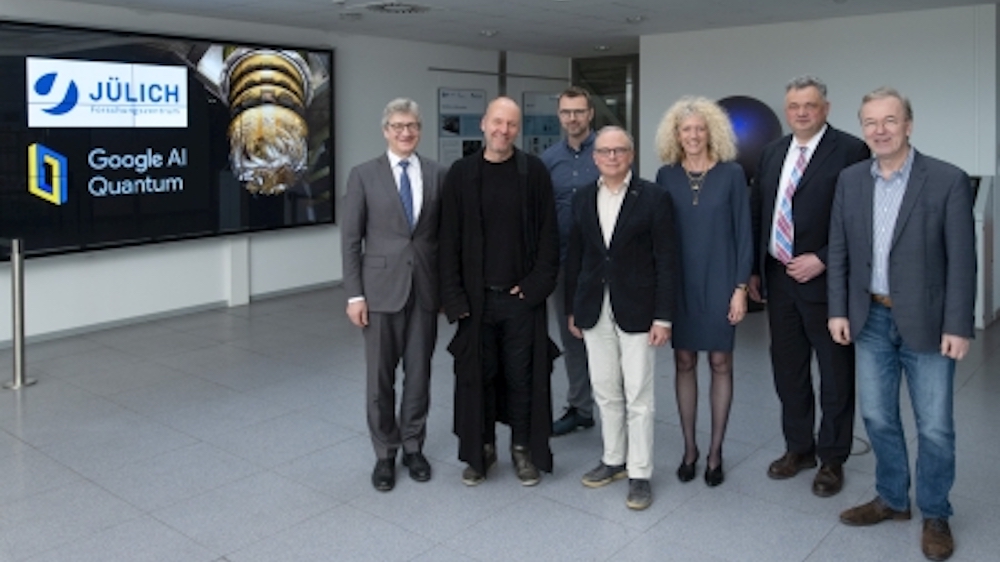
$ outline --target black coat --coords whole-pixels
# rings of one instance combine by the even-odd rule
[[[831,210],[838,176],[845,167],[870,158],[870,150],[864,142],[829,125],[807,165],[792,199],[792,213],[795,226],[793,255],[797,256],[806,253],[814,253],[824,264],[828,263],[828,241]],[[763,150],[757,170],[758,175],[751,187],[751,209],[755,243],[756,259],[754,270],[762,276],[761,290],[767,293],[766,264],[774,210],[783,187],[779,186],[784,160],[793,138],[790,134],[768,144]],[[807,302],[827,302],[827,276],[825,272],[805,283],[792,285],[798,297]]]
[[[573,218],[566,263],[566,311],[573,315],[575,325],[582,329],[591,329],[598,322],[606,290],[609,294],[615,321],[622,330],[629,333],[649,332],[654,320],[672,321],[675,301],[677,266],[677,244],[671,199],[659,185],[634,177],[624,197],[609,246],[605,244],[597,210],[598,185],[593,183],[575,193],[572,209]]]
[[[454,432],[459,439],[459,458],[484,474],[483,439],[485,418],[480,347],[480,329],[485,301],[481,181],[484,153],[480,151],[454,163],[446,176],[442,196],[439,241],[439,257],[442,306],[449,322],[459,321],[458,329],[448,347],[455,360]],[[519,172],[518,188],[523,206],[522,239],[511,243],[521,243],[526,249],[526,262],[522,264],[519,285],[528,304],[534,308],[533,383],[530,423],[530,446],[533,462],[539,469],[552,472],[552,455],[549,446],[552,419],[550,381],[553,361],[560,353],[548,335],[546,300],[555,287],[559,266],[559,240],[553,193],[549,174],[540,159],[515,149]],[[505,389],[501,376],[494,384],[499,421],[506,421]]]

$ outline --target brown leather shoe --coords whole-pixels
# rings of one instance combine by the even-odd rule
[[[815,477],[812,486],[812,490],[815,495],[821,497],[829,497],[835,495],[840,492],[843,486],[844,478],[842,465],[833,463],[823,463],[820,468]]]
[[[954,548],[954,542],[947,519],[924,519],[921,543],[923,553],[929,560],[940,561],[946,560],[953,554]]]
[[[891,508],[883,502],[880,497],[876,498],[865,504],[848,509],[840,514],[840,521],[846,525],[855,526],[870,526],[888,520],[908,520],[912,517],[910,510],[898,511]]]
[[[814,454],[801,454],[790,452],[786,452],[782,457],[771,463],[768,469],[768,476],[774,479],[787,479],[794,476],[803,470],[816,467],[817,462]]]

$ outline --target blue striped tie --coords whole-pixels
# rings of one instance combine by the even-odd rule
[[[414,227],[414,217],[413,196],[411,182],[408,173],[408,167],[411,163],[407,160],[401,160],[398,165],[403,169],[400,176],[399,187],[400,197],[411,232]]]

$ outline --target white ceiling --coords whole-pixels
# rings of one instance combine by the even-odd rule
[[[638,53],[639,35],[794,21],[983,4],[982,0],[556,0],[418,0],[394,2],[427,7],[428,11],[411,14],[378,13],[370,10],[369,5],[395,3],[386,1],[346,0],[76,0],[76,3],[126,7],[142,13],[161,12],[254,22],[271,22],[280,25],[329,31],[341,34],[381,36],[470,47],[575,57]],[[493,37],[483,36],[484,29],[497,31]],[[627,18],[643,18],[637,23],[630,23]],[[607,46],[609,50],[597,51],[597,45]]]

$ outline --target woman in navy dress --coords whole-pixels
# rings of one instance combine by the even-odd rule
[[[658,129],[656,140],[659,156],[665,164],[658,172],[656,182],[665,188],[673,200],[680,260],[680,281],[672,335],[676,373],[675,389],[685,446],[684,456],[677,471],[678,477],[683,483],[694,479],[699,452],[695,436],[698,396],[697,367],[699,351],[707,352],[711,373],[710,395],[712,428],[710,449],[706,459],[705,482],[712,487],[723,482],[722,447],[733,396],[733,355],[735,327],[745,316],[747,308],[747,285],[752,269],[753,245],[749,194],[743,169],[734,160],[736,156],[735,136],[727,115],[716,103],[704,98],[684,97],[667,111]]]

